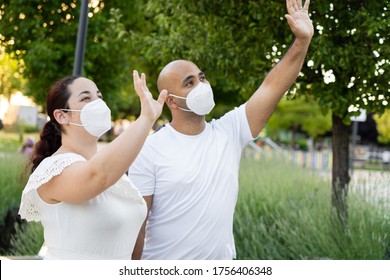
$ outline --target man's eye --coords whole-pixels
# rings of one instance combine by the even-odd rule
[[[206,79],[206,77],[205,76],[201,76],[200,79],[200,81],[205,81]]]
[[[84,97],[84,99],[83,97],[81,101],[86,101],[90,99],[89,97]]]

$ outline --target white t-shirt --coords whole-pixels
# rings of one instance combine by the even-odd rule
[[[253,140],[245,113],[245,104],[227,113],[218,120],[212,120],[199,135],[185,135],[178,132],[168,124],[153,134],[149,136],[142,150],[129,170],[129,176],[144,196],[153,195],[153,204],[148,220],[143,254],[141,259],[235,259],[235,249],[233,237],[233,218],[238,192],[238,178],[240,158],[243,149],[249,141]]]
[[[49,259],[76,260],[87,259],[125,259],[130,260],[131,256],[140,228],[146,217],[146,203],[141,195],[131,182],[128,177],[124,175],[111,187],[94,198],[82,203],[75,204],[62,202],[55,204],[48,204],[41,199],[37,191],[40,186],[61,173],[65,168],[78,161],[86,161],[79,155],[70,153],[51,156],[43,160],[31,175],[22,195],[19,213],[21,217],[29,221],[40,221],[44,228],[44,236],[47,252],[44,258]]]

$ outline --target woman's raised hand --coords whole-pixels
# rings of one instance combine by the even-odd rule
[[[166,90],[162,90],[158,97],[156,101],[153,97],[148,88],[146,84],[146,78],[144,73],[142,73],[140,78],[138,71],[134,70],[133,75],[134,87],[136,92],[140,99],[141,105],[141,115],[146,117],[154,121],[161,115],[162,109],[168,94]]]

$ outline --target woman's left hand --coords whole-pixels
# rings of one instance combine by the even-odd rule
[[[162,90],[156,100],[153,97],[146,84],[146,77],[144,73],[142,73],[140,78],[138,71],[134,70],[133,75],[134,87],[138,96],[139,96],[141,104],[141,115],[142,115],[154,121],[161,115],[162,109],[168,94],[166,90]]]

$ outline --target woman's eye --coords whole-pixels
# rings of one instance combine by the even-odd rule
[[[204,77],[203,75],[201,78],[200,76],[200,81],[205,81],[206,79],[205,75]]]
[[[89,97],[84,97],[84,99],[83,97],[81,101],[86,101],[90,99]]]

